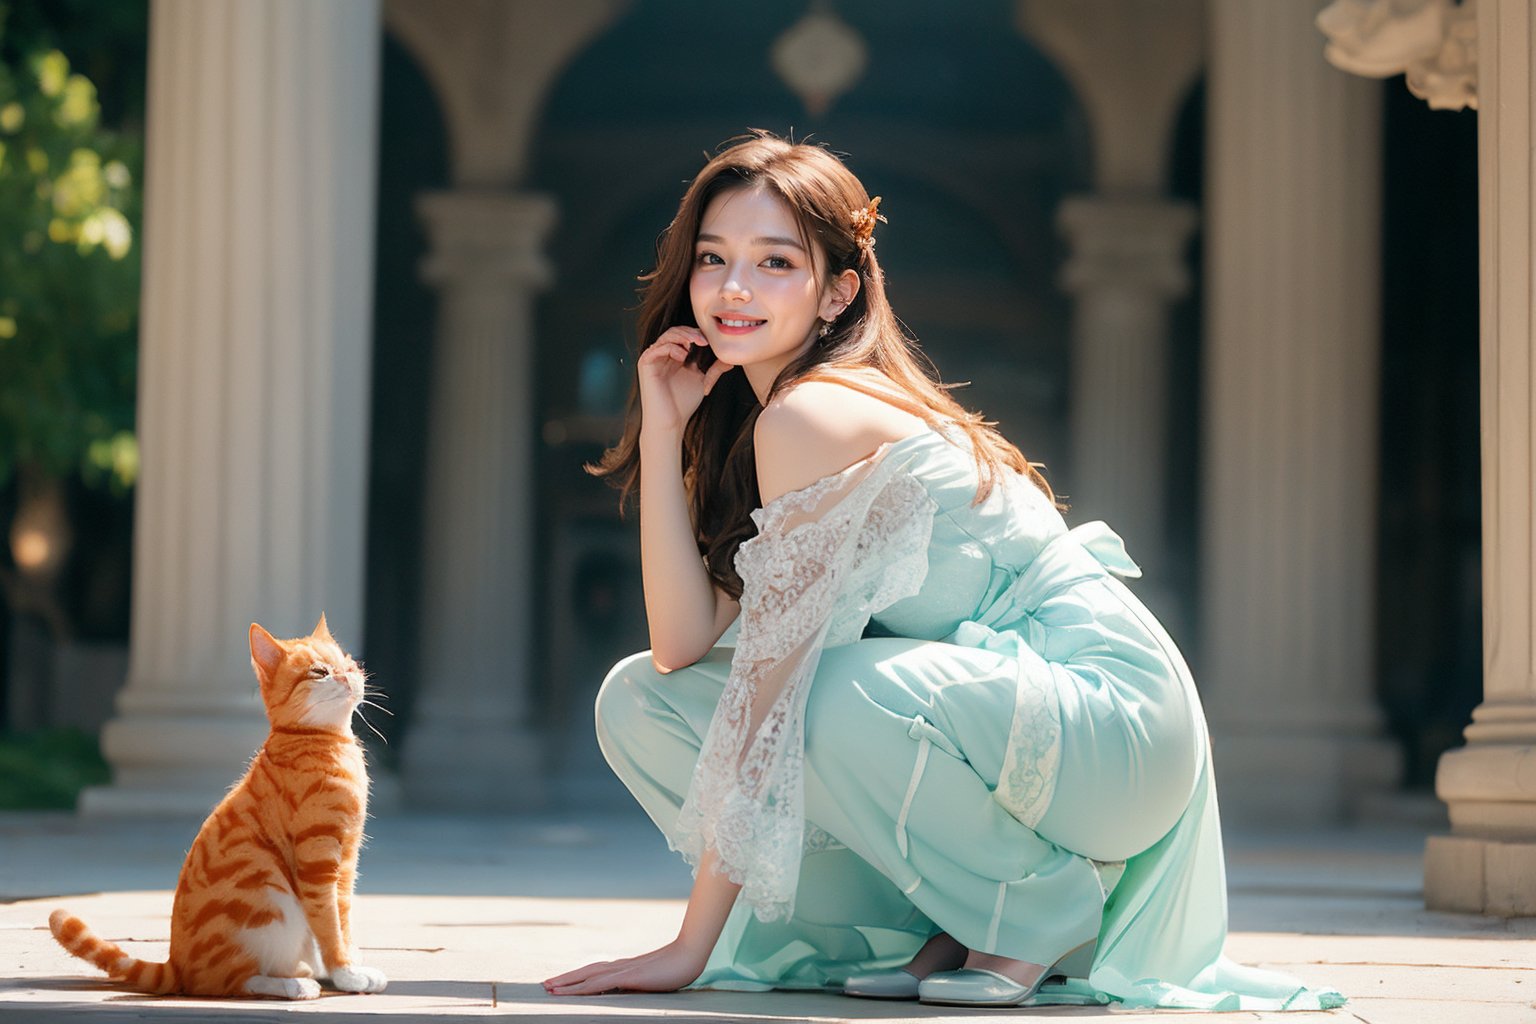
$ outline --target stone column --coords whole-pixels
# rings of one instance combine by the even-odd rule
[[[1532,77],[1536,68],[1536,18],[1525,0],[1476,0],[1480,223],[1482,535],[1484,650],[1484,697],[1465,732],[1467,744],[1441,756],[1436,781],[1437,794],[1448,804],[1453,834],[1429,838],[1426,854],[1425,896],[1429,908],[1515,916],[1536,915],[1536,586],[1536,478],[1536,369],[1532,340],[1536,324],[1536,237],[1532,217],[1536,209]]]
[[[1283,822],[1340,818],[1362,791],[1396,785],[1399,754],[1383,737],[1373,689],[1378,354],[1379,180],[1381,176],[1381,86],[1336,71],[1321,59],[1310,0],[1265,3],[1219,0],[1210,6],[1207,239],[1209,275],[1204,422],[1203,689],[1212,724],[1218,782],[1229,817]]]
[[[1192,206],[1166,197],[1169,157],[1176,114],[1199,70],[1203,57],[1201,8],[1197,0],[1016,0],[1016,25],[1049,56],[1072,85],[1086,113],[1093,157],[1093,193],[1064,200],[1057,221],[1071,248],[1061,285],[1074,296],[1071,381],[1071,464],[1064,486],[1076,520],[1104,518],[1121,534],[1146,575],[1132,586],[1177,638],[1185,636],[1184,613],[1166,583],[1167,363],[1170,306],[1189,286],[1183,250],[1196,222]]]
[[[379,16],[377,0],[290,0],[267,3],[155,0],[151,11],[144,256],[138,409],[142,472],[137,490],[129,679],[102,738],[114,782],[83,794],[80,809],[87,814],[204,814],[229,786],[267,731],[246,644],[249,623],[259,621],[282,637],[308,633],[323,610],[339,640],[361,654]]]
[[[540,112],[555,78],[571,58],[618,15],[626,0],[456,0],[385,0],[388,28],[414,53],[440,100],[447,126],[453,191],[424,195],[418,208],[431,237],[423,274],[440,292],[431,404],[420,680],[403,754],[404,792],[417,806],[510,809],[540,804],[547,781],[542,746],[528,722],[533,608],[538,480],[534,477],[533,301],[553,276],[542,245],[557,216],[553,198],[522,191]]]
[[[423,195],[417,207],[431,237],[422,275],[439,290],[441,304],[431,387],[432,416],[427,487],[420,684],[404,752],[403,781],[407,798],[420,806],[508,810],[540,803],[544,780],[542,743],[527,724],[534,559],[533,301],[552,276],[541,247],[556,218],[555,204],[546,196],[528,193],[464,190]]]
[[[1160,561],[1166,540],[1167,364],[1169,307],[1190,285],[1183,251],[1197,218],[1191,205],[1173,200],[1078,197],[1064,201],[1057,220],[1072,249],[1062,276],[1063,287],[1075,296],[1071,409],[1073,491],[1084,496],[1081,504],[1071,498],[1078,518],[1107,518],[1147,574],[1136,590],[1177,636],[1178,609],[1161,583]]]
[[[1380,85],[1346,75],[1323,61],[1312,0],[1214,0],[1209,9],[1207,232],[1208,301],[1205,342],[1201,685],[1212,724],[1218,782],[1229,817],[1291,822],[1337,818],[1362,790],[1394,785],[1400,773],[1398,751],[1381,737],[1381,718],[1373,693],[1373,663],[1379,359]]]

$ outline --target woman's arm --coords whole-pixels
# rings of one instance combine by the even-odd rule
[[[618,989],[645,991],[671,991],[685,987],[700,976],[729,915],[740,887],[715,870],[717,860],[711,849],[702,857],[678,936],[664,947],[639,956],[616,961],[595,963],[546,980],[543,984],[547,992],[556,995],[590,995]]]
[[[692,346],[706,344],[697,328],[673,327],[648,346],[637,361],[642,405],[642,426],[640,434],[640,506],[642,583],[654,664],[664,672],[695,662],[709,650],[738,612],[738,605],[715,586],[701,560],[693,531],[681,466],[682,438],[685,425],[719,377],[733,367],[718,360],[707,372],[685,363]]]
[[[736,615],[740,606],[715,586],[702,561],[692,527],[681,467],[681,432],[673,436],[648,436],[643,429],[641,436],[640,511],[642,581],[653,662],[662,673],[695,662],[707,652]]]
[[[882,444],[922,429],[922,421],[851,389],[808,382],[777,398],[759,417],[756,438],[760,489],[767,498],[804,486],[865,457]],[[699,868],[681,928],[672,943],[640,956],[618,961],[592,964],[545,981],[545,988],[553,994],[593,994],[614,989],[671,990],[690,984],[700,976],[741,888],[715,870],[719,858],[712,845],[699,846]],[[682,565],[685,540],[694,553],[678,455],[681,434],[642,433],[642,543],[659,542],[642,552],[661,576],[669,565]],[[704,603],[701,589],[688,594],[687,579],[657,580],[666,586],[652,589],[647,575],[647,601],[673,592]],[[759,692],[770,698],[780,691],[765,678]],[[793,669],[794,657],[780,660]],[[703,585],[710,585],[700,563]],[[753,723],[763,717],[754,711]]]

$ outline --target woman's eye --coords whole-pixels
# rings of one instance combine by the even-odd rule
[[[700,265],[718,265],[723,262],[718,255],[711,252],[702,252],[696,258],[696,262]]]
[[[773,255],[764,260],[765,265],[772,269],[790,269],[794,266],[788,258],[780,255]]]

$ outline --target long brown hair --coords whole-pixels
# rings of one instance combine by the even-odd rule
[[[933,365],[896,318],[887,299],[882,273],[872,244],[859,244],[852,215],[869,207],[871,199],[861,183],[836,156],[820,145],[789,142],[761,130],[728,142],[691,182],[669,227],[658,240],[656,268],[643,276],[637,331],[641,353],[671,326],[697,326],[689,290],[698,226],[710,202],[726,190],[766,189],[783,201],[797,221],[808,251],[820,250],[827,283],[848,268],[861,276],[858,292],[830,330],[775,379],[769,397],[801,381],[819,379],[845,384],[912,413],[934,427],[950,422],[969,436],[981,476],[975,501],[986,499],[1003,467],[1026,475],[1054,501],[1054,493],[1035,467],[981,415],[965,409],[951,397]],[[734,598],[743,588],[734,566],[735,549],[757,532],[748,514],[759,505],[752,430],[762,406],[743,372],[722,375],[684,428],[682,461],[695,535],[713,581]],[[641,411],[637,377],[629,398],[623,437],[586,471],[608,479],[621,489],[621,508],[639,481]],[[894,390],[868,382],[869,369],[896,385]],[[714,361],[712,351],[695,351],[703,369]]]

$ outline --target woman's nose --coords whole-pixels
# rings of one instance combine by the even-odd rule
[[[745,300],[750,298],[750,292],[739,273],[731,273],[726,276],[721,289],[722,297],[728,299],[738,299]]]

